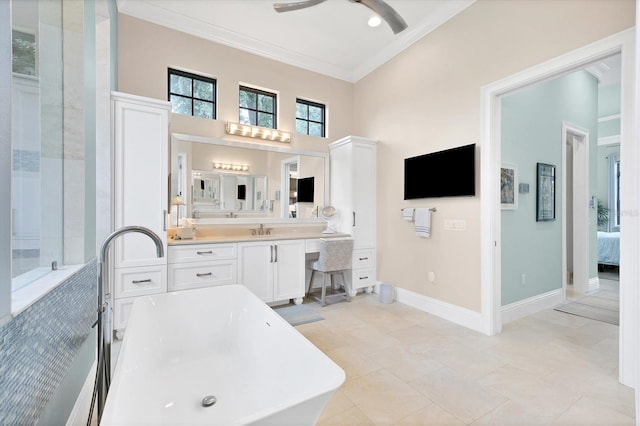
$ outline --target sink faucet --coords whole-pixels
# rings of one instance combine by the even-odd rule
[[[106,287],[103,284],[103,279],[108,273],[108,251],[110,243],[118,236],[132,232],[142,233],[150,237],[155,242],[158,258],[164,257],[164,244],[159,236],[148,228],[137,226],[125,226],[111,233],[102,244],[97,265],[98,269],[97,283],[98,301],[98,319],[94,325],[98,326],[97,350],[98,356],[95,381],[89,417],[87,425],[91,424],[95,402],[97,395],[98,417],[98,424],[102,415],[111,379],[111,333],[110,300],[111,296],[108,281]]]
[[[271,232],[272,228],[266,228],[265,229],[264,224],[260,224],[258,228],[251,229],[251,234],[254,235],[271,235]]]

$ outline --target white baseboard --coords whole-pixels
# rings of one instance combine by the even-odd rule
[[[501,310],[502,324],[505,324],[546,309],[550,309],[563,303],[563,289],[557,289],[503,306]]]
[[[395,291],[395,301],[399,302],[444,319],[454,323],[482,333],[482,317],[480,313],[445,302],[398,287],[394,287]],[[374,287],[374,292],[379,293],[379,284]]]
[[[97,362],[94,362],[85,381],[67,421],[66,426],[86,425],[89,415],[95,379],[96,366]],[[97,424],[97,422],[94,418],[93,424]],[[94,417],[98,414],[95,412]]]
[[[590,293],[594,291],[599,289],[600,287],[599,277],[597,276],[589,279],[588,284],[588,292]]]

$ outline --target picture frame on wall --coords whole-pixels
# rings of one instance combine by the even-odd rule
[[[502,164],[500,172],[500,189],[501,209],[506,210],[515,210],[518,206],[518,179],[516,166],[512,164]]]
[[[536,222],[547,221],[551,221],[555,220],[555,171],[556,167],[553,165],[542,163],[537,163],[537,186],[536,209]]]

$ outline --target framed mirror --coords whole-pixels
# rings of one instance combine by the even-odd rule
[[[189,217],[201,223],[227,223],[231,221],[254,220],[258,218],[263,222],[319,221],[319,211],[328,201],[328,154],[322,152],[295,150],[289,147],[232,141],[173,133],[171,144],[171,163],[170,196],[182,195],[186,203],[186,208],[181,209],[182,217]]]

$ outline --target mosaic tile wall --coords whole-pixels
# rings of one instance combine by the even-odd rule
[[[78,350],[86,339],[96,318],[97,295],[97,263],[95,259],[82,269],[0,329],[0,425],[15,425],[36,424],[41,413],[65,376]]]

